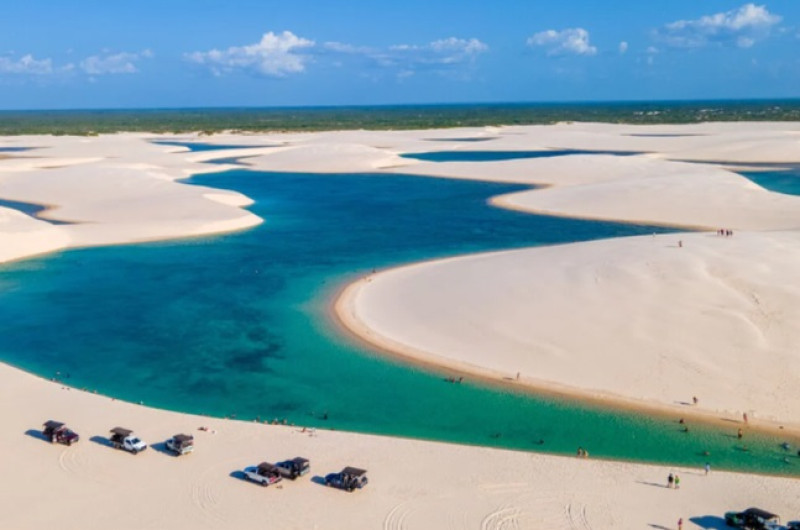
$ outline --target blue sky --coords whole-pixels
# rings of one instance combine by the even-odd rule
[[[30,0],[5,4],[0,22],[0,109],[330,105],[488,102],[773,98],[800,98],[800,0],[771,0],[765,3],[715,0],[493,0],[428,1],[236,0],[174,0],[123,2],[92,0],[48,1]]]

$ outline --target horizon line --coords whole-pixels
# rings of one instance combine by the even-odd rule
[[[499,106],[540,106],[544,107],[561,106],[626,105],[702,104],[707,103],[721,104],[752,103],[758,104],[777,103],[791,103],[800,105],[800,96],[790,96],[787,97],[751,98],[667,99],[576,100],[528,101],[485,101],[449,103],[390,103],[368,104],[294,105],[264,106],[206,106],[180,107],[162,106],[147,107],[143,106],[123,107],[93,107],[0,109],[0,113],[71,112],[107,112],[144,111],[201,111],[268,110],[272,111],[291,110],[375,109],[440,107]]]

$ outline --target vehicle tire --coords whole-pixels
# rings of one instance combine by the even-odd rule
[[[133,449],[131,450],[132,454],[136,455],[138,454],[138,450],[137,449]]]
[[[67,443],[68,446],[71,446],[72,445],[72,441],[70,440],[68,440]]]
[[[262,487],[266,487],[268,486],[268,482],[264,481],[263,481],[260,483]]]

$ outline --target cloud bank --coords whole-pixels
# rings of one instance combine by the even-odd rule
[[[422,70],[443,72],[456,70],[460,65],[472,64],[478,55],[488,50],[488,46],[477,39],[445,38],[421,45],[413,44],[400,44],[382,48],[378,48],[334,41],[318,44],[312,40],[300,37],[289,31],[278,34],[271,32],[265,33],[259,42],[251,45],[229,47],[225,50],[213,49],[209,51],[188,53],[183,56],[187,61],[207,67],[215,75],[220,76],[239,71],[278,78],[304,72],[311,62],[337,66],[348,60],[359,60],[374,68],[393,69],[398,76],[406,77]]]
[[[698,48],[713,44],[726,46],[733,45],[742,48],[749,48],[757,42],[769,36],[771,29],[781,21],[782,17],[769,12],[766,7],[748,3],[737,9],[706,16],[691,20],[680,20],[667,24],[662,28],[656,31],[656,37],[669,46],[684,48]]]

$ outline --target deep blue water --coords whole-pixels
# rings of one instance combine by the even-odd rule
[[[239,170],[194,177],[192,183],[239,190],[257,201],[251,210],[267,220],[262,226],[240,233],[168,243],[77,250],[0,267],[1,359],[49,378],[57,372],[71,385],[158,407],[246,419],[284,418],[296,424],[570,454],[580,445],[589,449],[593,456],[701,465],[708,459],[715,467],[798,473],[800,463],[785,464],[776,438],[748,435],[748,452],[734,436],[736,426],[722,430],[693,425],[691,433],[682,433],[675,418],[663,419],[485,387],[468,381],[461,385],[443,382],[448,373],[430,373],[385,358],[349,340],[328,318],[329,304],[338,287],[369,270],[427,258],[487,250],[665,232],[663,228],[528,215],[487,206],[487,197],[520,189],[511,185],[406,176],[277,174]]]
[[[166,141],[159,141],[151,142],[157,145],[176,146],[188,148],[191,152],[197,152],[221,150],[232,149],[242,149],[264,147],[271,147],[269,146],[243,145],[224,145],[199,142]]]
[[[12,152],[23,152],[29,150],[33,148],[27,147],[0,147],[0,153]]]
[[[439,151],[419,153],[411,153],[403,154],[402,157],[432,162],[485,162],[518,159],[545,158],[585,154],[627,156],[642,154],[641,152],[617,151],[598,151],[571,149],[564,149],[560,150],[520,151],[477,151],[473,150]]]
[[[39,214],[47,209],[47,207],[42,205],[32,203],[2,199],[0,199],[0,206],[17,210],[42,221],[57,225],[70,224],[69,222],[49,219],[40,217]]]
[[[452,138],[430,138],[426,139],[427,141],[440,142],[483,142],[497,139],[494,137],[454,137]]]
[[[30,216],[35,217],[41,212],[45,210],[46,207],[38,204],[2,199],[0,199],[0,206],[17,210]]]
[[[796,195],[800,195],[800,165],[789,169],[778,169],[770,171],[739,172],[760,186],[771,191],[787,194]]]

